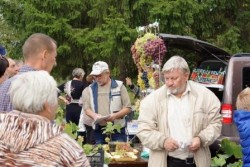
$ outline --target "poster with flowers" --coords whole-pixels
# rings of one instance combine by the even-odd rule
[[[139,36],[131,48],[132,57],[137,67],[138,71],[138,78],[137,83],[140,88],[142,91],[150,88],[151,89],[157,89],[160,85],[160,68],[162,64],[162,61],[166,53],[167,49],[164,42],[160,37],[156,35],[156,33],[159,28],[159,24],[160,23],[156,22],[146,27],[139,27],[138,30]],[[151,32],[153,28],[155,33],[155,34]]]

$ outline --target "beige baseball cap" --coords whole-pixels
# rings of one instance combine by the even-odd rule
[[[104,72],[104,71],[109,69],[108,64],[107,63],[102,61],[97,61],[99,62],[95,62],[92,67],[92,73],[91,71],[90,75],[99,75]]]

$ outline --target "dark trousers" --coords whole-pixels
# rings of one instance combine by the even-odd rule
[[[179,159],[171,157],[168,156],[167,161],[167,166],[170,167],[196,167],[195,163],[191,164],[189,164],[184,160]]]
[[[87,134],[86,132],[86,136],[85,141],[86,139],[86,144],[93,144],[91,145],[95,144],[95,132],[93,128],[91,127],[93,126],[89,126],[85,124],[86,130]]]
[[[76,124],[77,125],[78,125],[80,117],[82,107],[80,106],[79,105],[79,104],[72,103],[66,106],[66,121],[67,123],[71,122]]]

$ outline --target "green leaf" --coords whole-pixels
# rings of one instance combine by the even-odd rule
[[[92,155],[97,153],[99,149],[102,149],[102,145],[101,144],[95,145],[88,144],[84,144],[83,147],[84,153],[87,155]]]
[[[76,139],[77,135],[78,126],[74,123],[70,122],[70,123],[65,124],[65,128],[64,131],[66,133],[74,139]]]
[[[238,144],[234,142],[229,140],[230,139],[223,139],[221,142],[220,147],[220,151],[217,152],[219,152],[216,156],[212,158],[212,161],[211,166],[214,167],[225,167],[226,164],[227,166],[228,167],[241,167],[242,165],[242,157],[241,146]],[[226,161],[228,158],[236,158],[234,163],[230,164],[227,164]]]
[[[83,149],[85,154],[88,155],[90,155],[91,154],[94,147],[93,145],[89,144],[85,144],[84,146],[83,144]]]
[[[218,156],[212,158],[212,162],[211,166],[214,167],[221,167],[226,164],[225,156],[220,154],[216,155]]]
[[[227,167],[242,167],[243,165],[243,163],[240,159],[239,161],[235,162],[232,164],[228,164]]]
[[[224,152],[229,155],[233,155],[235,158],[240,159],[242,158],[242,150],[240,145],[235,142],[231,141],[228,139],[223,139],[221,143],[221,147]]]
[[[114,134],[115,132],[115,130],[120,133],[121,132],[121,128],[122,128],[120,124],[115,124],[115,125],[111,122],[107,122],[106,126],[102,128],[103,132],[103,134],[110,135],[110,139],[112,142],[111,134]]]

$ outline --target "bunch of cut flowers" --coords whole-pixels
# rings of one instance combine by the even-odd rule
[[[155,64],[161,66],[162,62],[167,50],[164,41],[159,37],[154,34],[150,33],[146,33],[145,35],[137,39],[134,44],[131,48],[132,55],[134,62],[135,63],[137,67],[139,72],[138,77],[138,81],[137,83],[139,87],[140,85],[141,90],[146,89],[150,87],[150,88],[154,89],[158,87],[158,81],[155,81],[156,77],[155,78],[153,74],[155,69],[152,68],[152,65]]]

